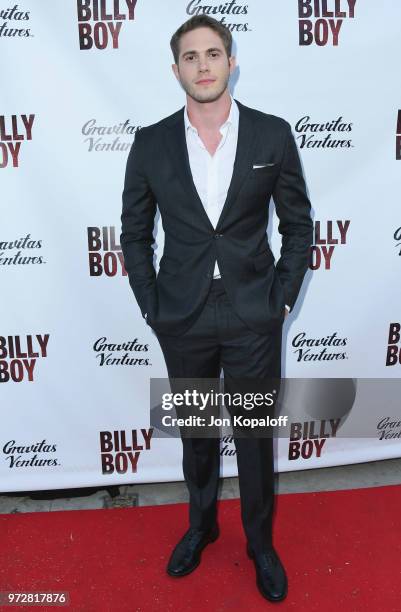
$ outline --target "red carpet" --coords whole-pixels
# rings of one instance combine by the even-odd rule
[[[204,551],[201,566],[192,574],[179,580],[165,575],[165,566],[172,547],[187,528],[187,508],[184,504],[128,509],[72,511],[0,516],[0,591],[69,591],[71,604],[65,608],[74,612],[139,611],[149,612],[161,610],[216,612],[250,611],[272,609],[297,611],[386,612],[401,612],[401,485],[356,490],[282,495],[278,497],[275,527],[275,544],[289,574],[289,595],[283,603],[271,604],[263,599],[256,590],[253,563],[246,557],[238,500],[219,502],[220,538]],[[51,610],[58,609],[41,606],[32,609]],[[1,610],[28,609],[20,606]]]

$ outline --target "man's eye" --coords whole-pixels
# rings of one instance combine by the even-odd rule
[[[219,56],[219,53],[217,52],[211,52],[210,55],[215,58]]]
[[[194,58],[194,56],[192,55],[188,55],[190,56],[186,56],[186,60],[188,61],[192,61]]]

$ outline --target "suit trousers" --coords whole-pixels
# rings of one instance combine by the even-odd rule
[[[169,378],[219,378],[223,368],[224,380],[244,378],[281,378],[282,325],[278,326],[277,330],[267,335],[260,335],[249,329],[234,311],[224,288],[223,279],[212,279],[210,290],[204,306],[198,318],[184,334],[176,337],[156,333],[165,360]],[[241,516],[244,530],[249,543],[255,553],[264,551],[272,546],[272,523],[274,504],[273,437],[248,437],[236,436],[234,431],[234,443],[236,448],[241,504]],[[220,438],[182,438],[183,450],[183,473],[189,492],[189,521],[192,528],[207,530],[217,521],[217,496],[220,466]]]

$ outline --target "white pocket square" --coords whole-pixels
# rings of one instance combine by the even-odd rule
[[[275,163],[260,163],[256,164],[253,164],[253,169],[256,169],[268,167],[272,167],[276,165]]]

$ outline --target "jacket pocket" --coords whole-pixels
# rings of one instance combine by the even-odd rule
[[[263,176],[265,177],[270,176],[274,177],[277,173],[278,171],[278,167],[276,163],[275,165],[271,166],[267,166],[252,168],[250,175],[251,178],[257,178]]]

